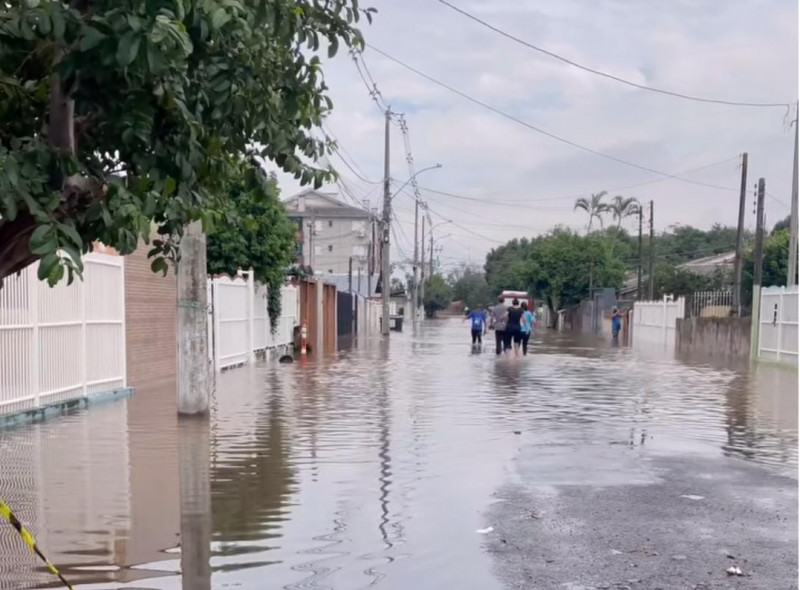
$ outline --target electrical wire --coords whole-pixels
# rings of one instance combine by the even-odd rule
[[[535,132],[580,150],[614,162],[661,176],[700,186],[735,192],[736,189],[692,180],[664,172],[617,157],[588,147],[545,130],[477,99],[419,70],[392,56],[371,44],[365,43],[368,47],[390,60],[420,76],[458,95],[467,100]]]
[[[495,32],[528,48],[546,55],[587,72],[639,89],[687,100],[691,101],[731,106],[765,108],[789,108],[791,103],[774,103],[748,102],[708,98],[690,95],[641,84],[583,65],[560,55],[537,46],[494,26],[445,0],[437,0],[442,4],[470,19]]]
[[[326,135],[335,142],[336,146],[334,151],[351,172],[364,182],[371,185],[377,185],[382,183],[382,181],[373,181],[366,179],[362,169],[358,166],[356,161],[345,148],[344,146],[333,133],[330,127],[322,128]],[[348,161],[343,155],[347,155],[352,162],[352,166]]]

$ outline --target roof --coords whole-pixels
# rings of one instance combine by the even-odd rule
[[[306,189],[282,202],[291,216],[308,217],[313,215],[318,217],[325,218],[364,219],[377,218],[375,214],[365,208],[348,205],[337,198],[337,193],[320,191],[313,189]],[[305,199],[312,202],[306,202],[304,211],[299,210],[300,199]]]
[[[709,274],[718,269],[731,267],[734,263],[736,251],[732,251],[698,259],[678,265],[678,268],[698,274]]]
[[[366,272],[361,274],[361,289],[358,288],[358,275],[354,272],[352,278],[352,291],[364,297],[377,297],[376,290],[378,282],[378,276],[373,274],[372,281],[372,294],[369,293],[369,283]],[[337,291],[344,292],[348,292],[350,280],[348,274],[326,274],[319,277],[327,283],[336,285]]]

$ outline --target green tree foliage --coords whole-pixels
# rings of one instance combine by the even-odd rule
[[[620,288],[625,277],[625,263],[612,255],[610,242],[601,232],[583,236],[566,229],[556,228],[546,235],[527,240],[514,240],[490,252],[485,267],[487,281],[493,294],[505,290],[524,290],[545,301],[554,313],[561,307],[574,304],[589,296],[590,286]]]
[[[202,219],[207,230],[226,209],[228,169],[244,154],[255,154],[272,161],[305,184],[320,185],[328,173],[308,164],[328,152],[331,146],[311,135],[331,106],[317,53],[324,44],[331,58],[341,45],[360,46],[363,41],[354,26],[364,13],[371,19],[371,9],[359,10],[354,0],[155,0],[144,2],[113,0],[8,0],[0,13],[0,280],[39,259],[39,277],[52,283],[81,271],[80,258],[97,239],[125,254],[135,249],[139,238],[147,240],[154,221],[160,235],[152,251],[157,269],[166,270],[166,260],[177,258],[176,245],[187,222]]]
[[[777,222],[773,228],[772,233],[777,232],[781,230],[789,230],[791,223],[791,216],[788,216],[783,219]]]
[[[246,270],[252,266],[255,279],[268,287],[268,313],[274,330],[281,312],[281,288],[294,256],[296,227],[288,218],[279,197],[279,192],[275,178],[266,176],[257,165],[242,162],[237,166],[238,174],[229,187],[228,214],[224,216],[225,222],[217,224],[207,237],[207,267],[210,274],[226,273],[233,276],[239,268]]]
[[[764,254],[762,264],[762,287],[786,285],[788,269],[788,261],[790,234],[788,229],[781,229],[772,232],[764,241]],[[752,301],[754,258],[754,252],[751,247],[745,253],[743,271],[743,302],[749,305]]]
[[[447,308],[452,300],[452,288],[445,278],[438,274],[435,274],[425,281],[425,295],[423,303],[426,317],[431,318],[435,317],[437,312]]]
[[[481,270],[469,266],[465,266],[452,272],[448,278],[448,282],[452,285],[452,297],[453,301],[462,301],[468,308],[473,309],[482,306],[491,304],[493,299],[493,295],[486,280],[485,274]]]
[[[582,209],[589,217],[587,228],[589,234],[592,230],[592,224],[596,218],[601,228],[603,227],[603,215],[609,212],[609,204],[604,202],[604,199],[607,194],[606,190],[601,192],[594,194],[589,198],[582,197],[577,199],[574,206],[574,210]]]
[[[676,226],[669,232],[657,236],[654,242],[656,258],[661,261],[665,261],[678,264],[701,258],[733,251],[736,247],[737,235],[737,228],[715,224],[710,230],[706,231],[689,226]],[[747,244],[752,242],[752,233],[746,232],[744,237]]]
[[[695,273],[681,268],[668,262],[661,262],[654,267],[654,299],[661,299],[663,295],[686,296],[698,291],[713,291],[731,287],[733,278],[730,272],[719,270],[707,275]]]

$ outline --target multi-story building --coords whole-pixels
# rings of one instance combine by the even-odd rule
[[[378,275],[380,270],[380,226],[376,208],[371,210],[367,201],[362,208],[348,205],[335,198],[337,194],[308,189],[284,201],[288,215],[298,226],[298,240],[297,263],[311,267],[316,275],[332,274],[337,275],[360,272],[365,276],[373,277]]]

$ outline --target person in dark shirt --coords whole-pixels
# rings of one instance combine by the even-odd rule
[[[512,306],[508,310],[507,320],[505,332],[505,337],[504,348],[509,351],[513,345],[514,355],[518,357],[522,340],[522,335],[521,322],[523,311],[520,307],[520,301],[515,298],[512,302]]]

